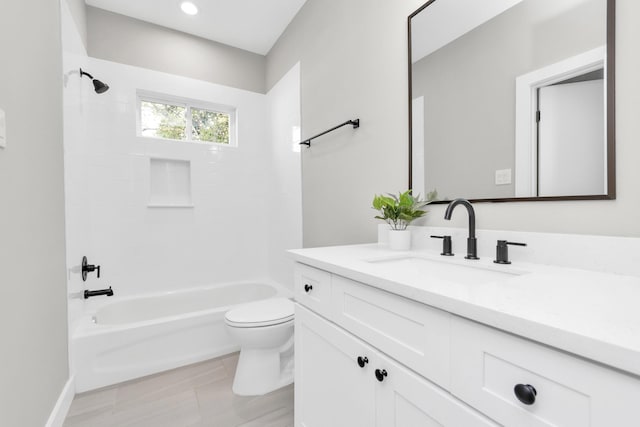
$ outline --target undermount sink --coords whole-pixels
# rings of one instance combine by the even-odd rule
[[[502,271],[482,266],[469,266],[451,262],[443,262],[415,256],[400,256],[398,257],[392,257],[366,260],[370,263],[400,269],[405,273],[414,274],[426,280],[439,280],[469,285],[496,282],[500,282],[526,273],[510,270],[512,271]]]

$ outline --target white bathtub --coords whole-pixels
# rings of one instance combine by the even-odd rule
[[[234,283],[140,297],[109,298],[105,300],[105,304],[87,316],[85,321],[76,328],[71,339],[72,369],[75,375],[76,392],[83,392],[238,351],[239,347],[227,333],[224,322],[224,313],[237,304],[279,296],[291,297],[290,292],[276,285],[257,283]]]

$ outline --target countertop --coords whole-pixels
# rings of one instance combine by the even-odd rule
[[[441,257],[436,253],[424,251],[401,252],[391,251],[377,244],[367,244],[290,250],[294,260],[452,313],[636,375],[640,377],[640,277],[597,272],[531,263],[496,264],[489,258],[472,261],[461,257]],[[374,262],[393,258],[414,257],[456,265],[462,268],[475,267],[480,269],[511,273],[504,279],[486,281],[472,284],[446,280],[446,278],[430,279],[411,268],[403,268],[388,262]]]

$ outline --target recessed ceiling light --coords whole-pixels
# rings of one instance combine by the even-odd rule
[[[198,13],[198,9],[196,5],[194,3],[187,1],[183,1],[180,6],[182,11],[186,14],[191,15],[195,15]]]

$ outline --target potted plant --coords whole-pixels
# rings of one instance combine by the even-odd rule
[[[390,194],[386,195],[375,195],[373,202],[373,208],[381,213],[374,218],[386,221],[390,225],[389,241],[389,245],[392,250],[409,250],[410,246],[410,231],[406,228],[411,222],[425,215],[426,211],[422,209],[435,198],[437,193],[434,191],[428,194],[428,200],[420,200],[419,196],[413,197],[410,189],[397,195]]]

